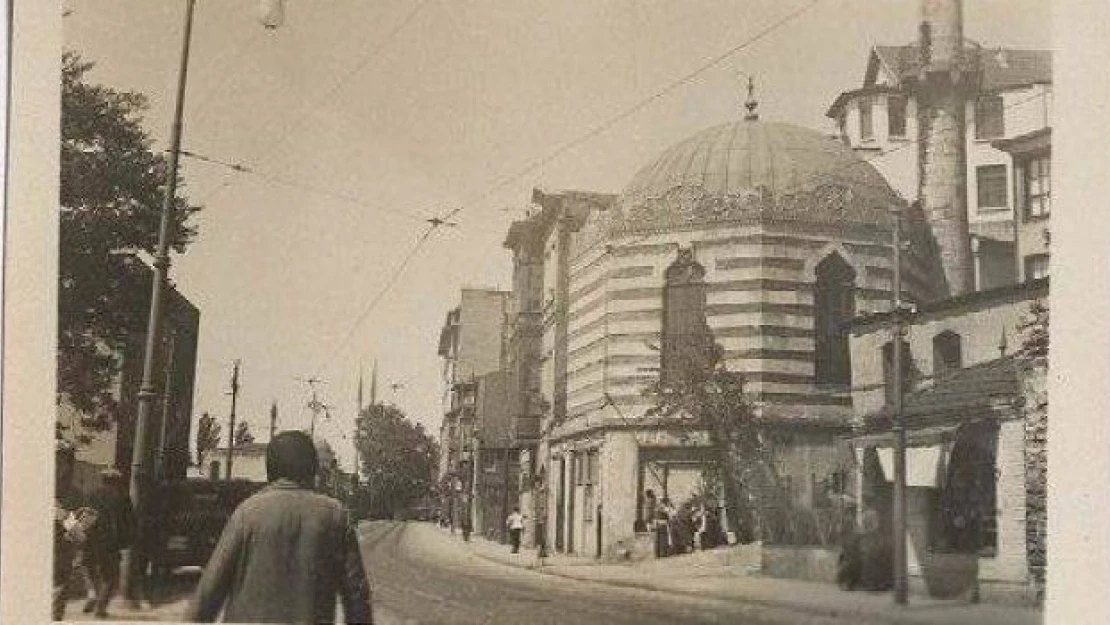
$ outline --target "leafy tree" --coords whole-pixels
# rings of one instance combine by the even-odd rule
[[[744,379],[741,373],[728,370],[723,361],[723,350],[714,340],[711,330],[707,326],[699,333],[683,337],[687,344],[673,356],[680,362],[667,364],[669,371],[645,391],[656,399],[656,404],[647,415],[689,420],[693,426],[706,432],[717,461],[706,468],[711,481],[719,480],[723,486],[731,527],[739,529],[742,534],[758,533],[767,523],[769,515],[782,506],[775,506],[780,484],[773,461],[772,443],[758,422],[744,390]]]
[[[411,421],[395,406],[388,404],[374,404],[363,410],[358,419],[358,446],[369,499],[370,514],[374,516],[389,516],[433,494],[438,448],[422,426]]]
[[[141,123],[148,100],[141,94],[89,83],[86,77],[93,65],[71,51],[62,56],[62,109],[61,113],[59,302],[57,374],[59,401],[65,396],[85,417],[85,427],[109,428],[121,415],[113,389],[119,373],[123,354],[144,333],[148,313],[151,274],[135,254],[155,252],[164,184],[168,165],[165,156],[152,150],[152,142]],[[178,197],[170,240],[173,251],[182,253],[197,233],[188,220],[198,209]]]
[[[219,444],[221,436],[221,426],[217,423],[215,419],[206,412],[199,418],[198,423],[196,450],[198,464],[202,463],[208,452],[217,448]]]
[[[245,421],[240,421],[236,426],[233,438],[235,448],[253,443],[255,438],[250,429],[249,423]]]

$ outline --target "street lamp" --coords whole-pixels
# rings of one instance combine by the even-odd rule
[[[145,493],[147,466],[147,437],[156,393],[154,386],[154,365],[159,337],[165,286],[170,263],[169,252],[170,230],[172,226],[183,122],[183,111],[192,29],[196,0],[186,0],[183,35],[166,173],[156,252],[153,261],[154,272],[145,345],[142,375],[138,399],[136,422],[133,439],[129,493],[139,524],[140,540],[142,533],[149,530],[145,517]],[[283,22],[283,0],[265,0],[262,4],[262,24],[269,29],[274,29]],[[135,568],[132,561],[124,570],[124,587],[133,590]]]
[[[284,22],[284,4],[283,0],[261,0],[259,7],[259,17],[262,24],[267,30],[274,30],[281,26]]]

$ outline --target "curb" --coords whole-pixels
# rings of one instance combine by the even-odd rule
[[[894,624],[904,624],[919,623],[923,625],[932,625],[935,621],[915,618],[915,614],[909,612],[888,615],[865,609],[839,608],[829,608],[796,604],[787,601],[759,598],[739,597],[729,594],[709,591],[705,592],[659,586],[646,582],[596,578],[519,563],[508,562],[480,552],[470,547],[467,551],[484,560],[516,568],[522,568],[546,575],[584,582],[604,584],[615,587],[666,593],[685,597],[706,598],[729,602],[742,603],[787,611],[811,616],[842,619],[853,619],[855,623]]]

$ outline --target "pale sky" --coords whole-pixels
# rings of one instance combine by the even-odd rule
[[[316,425],[349,468],[357,376],[378,359],[380,398],[393,401],[433,433],[438,433],[442,387],[436,347],[440,326],[463,286],[509,286],[510,261],[501,243],[510,220],[521,216],[534,186],[619,192],[632,175],[666,147],[706,127],[738,117],[746,73],[755,74],[761,117],[831,131],[824,113],[838,92],[860,86],[869,45],[909,43],[916,35],[918,0],[823,0],[788,24],[571,150],[491,192],[492,188],[806,4],[812,0],[578,0],[287,0],[285,26],[265,32],[254,18],[258,0],[198,0],[186,104],[183,149],[253,168],[265,178],[183,159],[184,194],[205,208],[198,218],[199,238],[184,256],[174,257],[171,277],[202,312],[194,415],[207,411],[226,421],[231,362],[244,361],[238,412],[264,440],[270,402],[279,402],[281,428],[308,427],[307,387],[294,378],[323,377],[322,399],[333,406],[332,421]],[[176,78],[184,0],[66,0],[66,45],[96,63],[91,80],[149,95],[148,130],[164,147]],[[1039,0],[966,0],[965,35],[986,46],[1050,48],[1050,3]],[[355,323],[425,227],[420,219],[462,207],[457,227],[435,232],[385,297],[356,327]],[[395,394],[390,382],[405,383]]]

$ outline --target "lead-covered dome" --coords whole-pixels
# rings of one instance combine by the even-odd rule
[[[758,220],[799,221],[821,225],[887,224],[889,207],[899,199],[880,174],[837,139],[795,125],[744,120],[711,127],[673,146],[643,168],[631,180],[606,218],[609,234],[688,227],[703,223]]]

